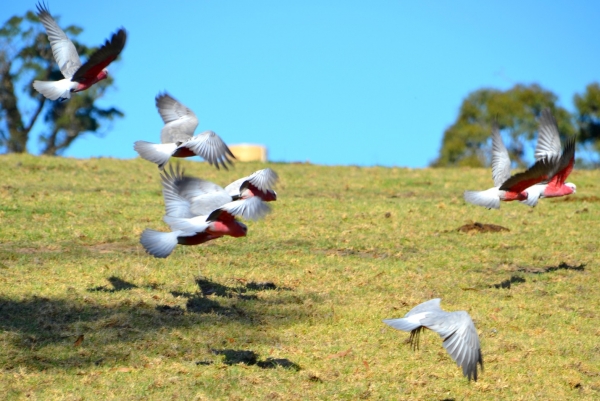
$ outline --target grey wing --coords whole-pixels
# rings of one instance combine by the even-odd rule
[[[179,194],[184,197],[191,200],[192,199],[203,195],[217,193],[221,193],[226,192],[220,186],[216,184],[209,181],[197,178],[184,176],[177,180],[176,184]]]
[[[511,163],[508,152],[502,140],[498,126],[494,123],[492,130],[492,174],[495,186],[499,186],[511,176]]]
[[[198,179],[189,179],[186,177],[180,189],[181,190],[180,194],[190,200],[191,204],[191,212],[196,215],[208,215],[214,210],[219,208],[232,200],[232,197],[221,187],[209,181]]]
[[[257,220],[265,217],[271,210],[269,205],[258,197],[250,197],[252,198],[233,201],[221,206],[220,208],[234,216],[241,216],[245,219],[252,220]]]
[[[267,168],[255,172],[246,179],[253,185],[260,190],[264,192],[274,189],[275,185],[278,180],[278,176],[271,168]]]
[[[165,92],[156,96],[155,103],[159,113],[165,125],[161,131],[161,143],[167,143],[185,142],[190,139],[198,125],[198,120],[194,112]]]
[[[65,78],[70,79],[82,64],[76,49],[72,42],[54,20],[50,14],[46,4],[37,3],[38,17],[44,26],[48,36],[54,57],[59,67],[61,72]]]
[[[477,363],[479,363],[483,370],[483,362],[481,353],[479,337],[473,322],[467,312],[463,311],[457,312],[443,312],[429,315],[420,321],[426,327],[438,333],[443,340],[443,346],[458,366],[462,367],[463,375],[470,379],[477,380]]]
[[[534,155],[536,161],[546,157],[558,157],[562,151],[559,133],[556,121],[551,113],[549,109],[544,109],[541,114],[539,123],[538,140],[536,146]]]
[[[164,169],[161,174],[161,178],[163,187],[163,194],[165,205],[166,215],[179,218],[191,218],[196,216],[190,210],[191,205],[190,201],[180,195],[176,183],[183,175],[183,171],[178,164],[175,171],[171,165],[169,165],[169,169]]]
[[[231,183],[225,187],[225,191],[227,191],[229,195],[234,196],[239,196],[240,194],[240,189],[242,184],[246,181],[248,177],[243,177]]]
[[[180,146],[186,147],[199,156],[205,159],[210,164],[218,168],[220,165],[227,169],[227,163],[232,164],[234,163],[230,160],[235,158],[230,150],[221,138],[214,131],[206,131],[201,134],[193,137]]]
[[[407,313],[406,313],[405,317],[409,317],[409,316],[425,312],[442,312],[440,305],[441,298],[436,298],[431,300],[424,302],[418,305],[412,309]]]

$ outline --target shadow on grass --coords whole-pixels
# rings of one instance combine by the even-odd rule
[[[251,366],[255,365],[263,369],[273,369],[279,367],[298,371],[302,368],[297,364],[285,358],[272,358],[270,357],[264,360],[258,360],[259,355],[253,351],[247,350],[221,349],[211,349],[211,352],[216,355],[224,355],[223,363],[230,365],[243,364]],[[209,365],[213,363],[213,361],[197,361],[196,365]]]
[[[199,289],[199,293],[195,293],[172,291],[171,294],[176,297],[183,297],[192,298],[201,295],[205,297],[208,296],[215,296],[227,298],[234,298],[242,300],[255,300],[259,297],[255,294],[248,294],[249,291],[255,292],[258,291],[274,290],[278,289],[283,290],[291,290],[290,288],[284,287],[279,287],[275,284],[271,282],[252,282],[244,283],[238,286],[231,287],[218,283],[209,280],[201,277],[196,277],[195,281]]]
[[[558,266],[549,266],[540,268],[532,267],[522,267],[518,269],[518,271],[527,273],[540,274],[552,272],[559,270],[565,270],[584,271],[586,264],[574,265],[570,265],[562,261]]]
[[[270,338],[269,328],[294,324],[306,319],[321,318],[327,314],[327,308],[304,307],[305,300],[319,300],[320,294],[298,294],[277,292],[265,299],[257,298],[256,293],[277,288],[273,283],[245,283],[237,287],[230,287],[204,279],[197,279],[199,291],[195,293],[176,293],[187,298],[185,306],[173,304],[169,305],[140,300],[139,296],[129,296],[126,290],[134,290],[137,286],[112,276],[109,280],[113,288],[95,289],[96,297],[89,296],[58,299],[54,298],[33,296],[23,299],[10,299],[0,295],[0,340],[3,344],[0,354],[0,365],[4,370],[24,366],[38,370],[58,368],[63,369],[104,364],[121,364],[128,359],[131,349],[152,348],[157,352],[165,347],[169,348],[172,341],[177,343],[178,339],[165,339],[165,333],[169,333],[171,328],[186,328],[199,331],[207,335],[207,342],[211,343],[212,328],[226,324],[264,326],[264,330],[256,332],[256,343]],[[264,360],[255,363],[276,366],[286,363],[278,360]],[[170,297],[168,292],[158,289],[159,295],[150,299],[160,299],[164,296]],[[82,343],[77,341],[82,334],[86,336]]]
[[[493,288],[494,288],[501,289],[499,288],[506,289],[510,289],[512,284],[523,283],[527,280],[519,276],[514,275],[510,277],[510,279],[505,280],[497,284],[493,284],[488,287]]]
[[[114,292],[134,289],[139,287],[133,284],[114,276],[112,276],[107,279],[113,288],[107,288],[107,286],[100,286],[87,289],[90,292],[100,291],[103,292]]]

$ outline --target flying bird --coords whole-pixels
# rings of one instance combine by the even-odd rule
[[[37,91],[50,100],[65,100],[70,98],[70,93],[86,90],[96,83],[107,78],[108,74],[106,67],[119,56],[125,45],[127,36],[126,30],[122,28],[112,35],[110,40],[106,40],[105,44],[92,54],[84,65],[82,63],[73,43],[55,21],[50,14],[46,5],[38,2],[37,7],[39,19],[45,27],[54,57],[64,78],[58,81],[43,81],[35,80],[32,85]]]
[[[242,237],[247,235],[247,226],[235,219],[236,215],[251,219],[257,219],[265,216],[271,210],[265,201],[259,196],[242,197],[235,199],[221,187],[208,181],[185,176],[179,165],[174,169],[171,164],[168,169],[163,170],[161,176],[166,213],[163,219],[171,228],[171,232],[163,232],[147,229],[142,233],[140,241],[148,253],[158,258],[165,258],[169,256],[177,245],[197,245],[223,236]],[[268,179],[264,179],[261,188],[268,192],[267,183],[275,184]]]
[[[477,381],[478,375],[477,366],[478,362],[483,372],[483,362],[478,334],[471,318],[466,311],[449,312],[443,311],[440,307],[440,299],[436,298],[418,305],[407,313],[403,318],[382,320],[385,324],[402,331],[410,332],[410,342],[413,349],[418,349],[419,336],[425,327],[439,334],[443,341],[443,346],[452,358],[463,371],[463,375],[469,379]]]
[[[246,177],[241,178],[233,182],[225,187],[225,190],[231,195],[233,199],[245,199],[254,196],[260,197],[264,202],[275,201],[277,198],[277,194],[273,189],[278,180],[278,175],[272,169],[269,168],[265,169],[259,170]]]
[[[140,242],[148,253],[158,258],[165,258],[169,256],[177,245],[197,245],[226,235],[234,237],[244,237],[247,233],[247,226],[236,220],[234,216],[223,207],[212,212],[209,216],[205,216],[202,221],[194,222],[194,224],[189,224],[182,229],[173,230],[172,232],[161,232],[147,228],[141,235]]]
[[[500,201],[523,201],[528,198],[528,194],[526,190],[530,187],[538,183],[548,179],[554,175],[558,168],[559,158],[543,158],[539,160],[526,171],[511,176],[511,162],[506,148],[501,137],[498,126],[495,123],[492,128],[492,175],[494,182],[494,187],[483,191],[464,191],[464,198],[467,202],[490,209],[492,208],[499,209],[500,205]]]
[[[265,202],[276,200],[276,193],[272,188],[277,179],[276,173],[270,169],[265,169],[258,171],[231,184],[230,192],[216,184],[209,181],[184,175],[183,169],[178,165],[174,170],[171,164],[168,170],[166,168],[161,175],[166,208],[166,215],[181,218],[189,218],[206,215],[218,208],[225,207],[235,216],[240,216],[246,219],[255,220],[262,218],[270,212],[270,208]]]
[[[232,159],[236,158],[221,138],[214,131],[206,131],[194,136],[194,132],[199,122],[194,112],[165,92],[156,96],[155,103],[164,125],[161,131],[161,143],[157,144],[144,141],[135,141],[134,150],[143,158],[157,164],[161,171],[171,157],[182,158],[200,156],[218,169],[222,166],[227,169],[227,163],[233,165]]]
[[[544,109],[541,114],[539,123],[538,138],[535,150],[534,156],[536,160],[547,159],[559,159],[559,166],[555,175],[546,181],[527,188],[528,199],[520,201],[532,207],[537,204],[540,198],[557,197],[569,195],[576,192],[576,185],[565,181],[573,169],[575,158],[575,138],[570,138],[562,149],[557,123],[549,109]]]

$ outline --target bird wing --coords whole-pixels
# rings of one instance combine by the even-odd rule
[[[161,179],[163,187],[163,194],[165,205],[166,215],[179,218],[191,218],[195,216],[190,209],[191,205],[189,201],[178,193],[178,189],[176,183],[179,178],[183,176],[183,171],[178,164],[175,171],[170,163],[168,171],[165,168],[161,174]]]
[[[246,181],[248,177],[244,177],[237,180],[236,180],[225,187],[225,191],[227,191],[229,195],[233,196],[232,197],[241,195],[240,194],[240,189],[242,185]]]
[[[113,34],[110,40],[106,40],[105,44],[102,46],[92,54],[85,64],[82,65],[74,74],[71,81],[83,82],[95,79],[101,71],[117,58],[125,46],[127,35],[125,30],[121,28],[117,32]]]
[[[269,190],[273,190],[278,180],[278,176],[274,170],[267,168],[255,172],[246,178],[247,180],[259,190],[265,192]]]
[[[230,222],[235,221],[235,216],[222,208],[221,208],[214,210],[206,219],[207,222],[211,222],[218,221],[225,223],[229,223]]]
[[[425,312],[435,312],[442,311],[440,306],[441,298],[436,298],[422,303],[416,306],[408,312],[405,316],[406,317]]]
[[[82,63],[75,47],[71,40],[67,37],[65,33],[57,24],[50,14],[47,6],[42,3],[36,4],[38,12],[37,15],[45,28],[51,47],[53,55],[59,67],[61,72],[65,78],[70,79],[73,75],[80,67]]]
[[[235,158],[230,150],[220,137],[212,131],[206,131],[201,134],[193,137],[187,141],[180,145],[180,147],[185,147],[192,151],[195,154],[201,157],[219,169],[219,165],[223,166],[226,169],[228,169],[226,163],[233,164],[229,157],[235,159]]]
[[[437,298],[425,302],[418,305],[405,314],[404,318],[394,319],[388,319],[382,321],[395,329],[410,332],[417,329],[422,326],[421,321],[428,313],[433,312],[433,313],[442,312],[440,305],[441,298]]]
[[[544,109],[541,114],[539,122],[538,138],[534,155],[536,161],[546,157],[558,157],[561,153],[561,143],[558,129],[556,121],[549,109]]]
[[[206,231],[210,224],[206,220],[206,216],[198,216],[191,218],[185,218],[166,215],[163,217],[163,221],[168,224],[173,231],[181,230],[181,231],[189,233],[200,233]]]
[[[518,193],[536,184],[548,179],[552,176],[552,171],[556,169],[557,159],[550,160],[545,158],[539,160],[531,167],[526,171],[513,175],[502,184],[499,189]]]
[[[198,125],[198,119],[194,112],[167,93],[166,92],[157,95],[155,99],[155,103],[159,113],[165,125],[161,131],[161,142],[166,143],[185,142],[191,138]]]
[[[241,199],[233,201],[221,206],[221,209],[235,216],[240,216],[248,220],[257,220],[265,217],[271,210],[269,205],[258,197],[252,197],[247,199]]]
[[[469,379],[477,380],[477,363],[479,363],[483,370],[483,362],[480,347],[480,341],[474,324],[468,313],[464,311],[456,312],[444,312],[430,313],[421,320],[421,324],[429,329],[438,333],[443,340],[443,346],[458,366],[462,367],[463,373]]]
[[[567,142],[561,156],[557,168],[557,172],[553,175],[548,184],[550,187],[554,187],[559,188],[565,183],[567,178],[573,170],[575,157],[575,138],[571,137]]]
[[[503,142],[498,126],[494,123],[492,130],[492,174],[495,186],[499,186],[511,176],[511,161],[507,150]]]
[[[218,185],[212,182],[198,178],[186,176],[183,176],[175,182],[180,195],[190,200],[205,195],[216,193],[225,193],[224,189]],[[227,202],[231,200],[229,196]]]
[[[246,182],[251,184],[260,191],[265,192],[274,188],[278,180],[278,175],[272,169],[268,168],[266,169],[258,170],[250,175],[239,179],[226,186],[225,189],[231,196],[240,196],[242,185]]]

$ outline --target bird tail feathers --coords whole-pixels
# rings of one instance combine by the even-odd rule
[[[485,191],[464,191],[464,197],[465,201],[472,204],[485,207],[489,209],[500,209],[500,200],[498,195],[492,193],[488,190]]]
[[[40,93],[45,97],[51,100],[64,99],[69,99],[71,90],[72,82],[68,80],[64,79],[59,81],[42,81],[34,80],[33,85],[34,89]]]
[[[171,254],[178,242],[178,237],[182,232],[178,231],[170,232],[161,232],[149,229],[145,229],[141,236],[140,242],[148,253],[157,258],[166,258]]]
[[[173,152],[176,148],[176,145],[173,143],[161,144],[156,144],[144,141],[136,141],[134,144],[134,150],[144,159],[157,164],[160,169],[163,169],[164,165],[168,162]]]
[[[410,332],[422,326],[419,321],[408,318],[399,318],[397,319],[387,319],[383,320],[384,323],[396,329],[401,330],[406,332]]]

